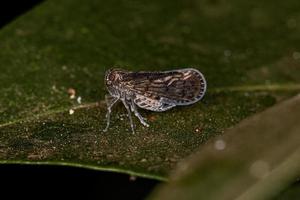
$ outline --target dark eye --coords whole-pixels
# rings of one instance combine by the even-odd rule
[[[110,85],[111,83],[111,81],[109,80],[107,80],[107,84]]]

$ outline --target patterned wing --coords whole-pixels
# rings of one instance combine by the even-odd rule
[[[188,105],[194,103],[198,101],[204,96],[206,89],[206,82],[204,77],[197,69],[187,68],[189,69],[184,69],[162,72],[134,72],[128,73],[125,78],[129,81],[124,80],[125,83],[127,83],[125,87],[134,93],[134,101],[139,107],[150,110],[155,111],[164,111],[169,109],[177,105]]]

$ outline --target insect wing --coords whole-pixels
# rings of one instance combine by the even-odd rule
[[[177,105],[188,105],[196,102],[201,99],[204,95],[206,90],[206,82],[204,76],[196,69],[189,68],[187,69],[175,70],[171,71],[161,72],[146,72],[128,73],[128,79],[132,80],[128,83],[128,89],[134,93],[134,101],[139,107],[150,110],[155,111],[164,111],[169,109]]]

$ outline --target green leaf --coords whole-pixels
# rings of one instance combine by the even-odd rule
[[[203,146],[197,154],[182,162],[172,176],[169,184],[164,186],[157,190],[152,199],[170,199],[174,200],[179,199],[225,199],[250,200],[271,199],[277,196],[282,190],[286,188],[294,182],[300,177],[300,137],[299,133],[300,127],[299,121],[300,117],[300,94],[298,96],[281,104],[241,122],[240,124],[228,131],[222,136],[216,138]]]
[[[182,159],[191,154],[210,138],[222,134],[224,130],[236,124],[245,118],[296,94],[300,89],[299,45],[300,29],[293,24],[298,18],[298,11],[294,9],[298,2],[294,0],[273,3],[273,1],[266,2],[215,1],[180,0],[175,2],[171,0],[136,1],[114,0],[108,1],[53,0],[45,2],[7,26],[0,31],[0,94],[0,159],[2,163],[27,163],[72,165],[127,173],[165,180],[169,172]],[[103,100],[106,92],[103,82],[104,72],[113,65],[130,70],[165,70],[188,67],[194,67],[200,70],[206,77],[208,84],[207,94],[202,101],[191,106],[179,107],[163,113],[141,111],[142,115],[148,119],[151,128],[146,128],[137,123],[137,134],[132,136],[124,109],[121,104],[114,108],[111,126],[108,132],[104,134],[106,106]],[[77,103],[76,99],[70,99],[67,90],[74,87],[77,97],[82,97],[82,104]]]

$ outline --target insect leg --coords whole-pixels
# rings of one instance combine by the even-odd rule
[[[114,97],[110,95],[105,95],[105,98],[107,106],[107,111],[106,115],[107,123],[106,128],[102,131],[106,132],[108,129],[110,124],[110,120],[111,110],[112,106],[119,100],[119,97]]]
[[[149,124],[145,122],[144,118],[141,116],[137,109],[135,104],[134,103],[132,99],[131,101],[131,105],[130,103],[131,107],[132,113],[133,111],[136,117],[137,117],[144,126],[149,127]]]
[[[135,134],[134,125],[132,118],[131,112],[128,104],[125,99],[121,99],[126,109],[127,109],[128,115],[130,122],[131,127],[133,134]]]

